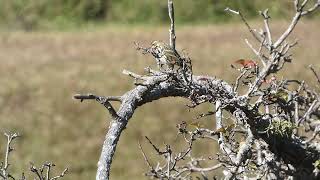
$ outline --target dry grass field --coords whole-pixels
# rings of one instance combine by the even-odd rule
[[[143,73],[143,68],[147,66],[156,67],[153,59],[147,55],[143,55],[135,50],[133,42],[137,41],[146,46],[154,40],[167,40],[168,27],[150,27],[112,26],[95,29],[63,32],[0,32],[0,132],[9,131],[19,132],[22,136],[15,144],[16,149],[11,160],[14,173],[28,172],[29,161],[39,165],[46,161],[53,161],[57,166],[56,173],[66,167],[70,167],[70,174],[64,179],[76,179],[81,180],[94,179],[102,142],[108,126],[109,116],[106,110],[96,102],[85,102],[81,103],[72,99],[73,95],[77,93],[93,93],[101,95],[120,95],[134,86],[132,79],[120,73],[124,68],[139,73]],[[139,139],[150,156],[154,154],[143,139],[144,135],[150,137],[155,143],[160,145],[165,142],[181,146],[181,142],[176,137],[175,125],[183,120],[191,122],[195,112],[209,110],[210,106],[204,106],[189,112],[185,105],[187,101],[180,99],[173,100],[168,98],[149,104],[138,109],[122,136],[116,153],[112,170],[112,179],[145,179],[143,173],[147,168],[138,147]],[[244,42],[244,38],[252,39],[243,24],[228,24],[226,25],[204,25],[192,27],[188,26],[177,27],[177,45],[179,50],[184,49],[192,57],[195,74],[206,74],[218,77],[232,83],[237,74],[229,65],[239,58],[256,58]],[[310,21],[304,21],[299,24],[292,37],[301,40],[293,53],[294,62],[287,65],[284,71],[277,77],[304,79],[314,82],[312,74],[307,68],[308,64],[313,64],[320,70],[320,21],[316,20]],[[199,145],[198,152],[205,152],[214,156],[215,144],[204,143]],[[272,27],[277,30],[274,34],[279,34],[289,22],[275,22]],[[1,138],[0,145],[1,150],[0,157],[3,157],[4,143],[5,138]],[[211,126],[215,123],[209,118],[202,120],[204,124]],[[253,22],[256,27],[260,24]]]

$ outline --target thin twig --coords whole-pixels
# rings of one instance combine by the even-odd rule
[[[162,151],[154,145],[150,139],[146,136],[145,137],[155,150],[159,155],[165,154],[168,152],[166,151]]]
[[[109,101],[122,101],[122,97],[120,96],[109,96],[111,97],[98,96],[91,94],[84,95],[78,94],[77,95],[73,95],[74,99],[78,99],[82,102],[84,100],[95,100],[101,104],[108,109],[109,112],[113,119],[114,118],[115,120],[119,120],[122,118],[120,117],[119,117],[117,113]]]
[[[51,168],[53,164],[49,163],[45,164],[47,165],[46,178],[46,180],[50,180],[50,176]]]
[[[73,96],[74,99],[78,99],[82,102],[84,100],[90,100],[94,99],[95,100],[98,96],[94,95],[94,94],[77,94]],[[104,97],[105,98],[109,101],[117,101],[121,102],[122,101],[122,97],[120,96],[107,96],[109,97]],[[99,96],[99,97],[103,97],[102,96]]]
[[[223,165],[224,164],[220,163],[218,164],[217,164],[213,166],[205,168],[199,168],[192,165],[191,165],[190,169],[191,171],[200,172],[206,172],[215,170],[223,166]]]
[[[147,77],[142,75],[139,75],[135,73],[131,72],[127,70],[123,70],[122,73],[129,76],[134,78],[137,79],[143,80],[147,80]]]
[[[139,148],[144,158],[144,159],[148,166],[150,170],[154,171],[154,170],[146,155],[140,143],[140,141],[138,141]]]
[[[12,177],[8,172],[9,164],[10,166],[9,162],[9,158],[10,154],[13,149],[11,146],[11,144],[15,138],[19,137],[20,136],[16,133],[10,134],[12,133],[4,133],[4,134],[7,138],[7,144],[5,152],[4,163],[2,166],[1,170],[2,170],[1,176],[4,176],[5,178]]]
[[[239,83],[241,79],[246,73],[248,70],[245,70],[237,77],[236,82],[233,89],[234,92],[237,92],[239,85]]]
[[[250,48],[256,55],[260,60],[262,63],[264,68],[266,65],[265,61],[263,57],[262,55],[261,57],[261,47],[262,47],[265,40],[264,39],[261,43],[261,45],[258,52],[246,38],[245,41],[246,43]]]
[[[196,116],[196,119],[198,119],[208,116],[213,115],[217,112],[215,111],[208,111],[210,112],[199,114],[200,115]]]
[[[40,179],[38,180],[44,180],[44,179],[41,175],[41,174],[37,168],[32,164],[34,163],[31,163],[30,170],[32,172]]]
[[[170,150],[167,154],[167,176],[170,180],[170,171],[171,157],[171,153],[169,152],[171,152]]]
[[[308,14],[316,10],[316,9],[320,7],[320,1],[318,0],[318,1],[314,6],[303,12],[302,13],[301,15],[303,16]]]
[[[320,106],[320,102],[318,100],[314,100],[310,106],[307,111],[303,116],[303,117],[300,118],[298,122],[298,126],[309,117],[312,112],[313,114],[314,109],[315,109],[319,108],[317,107]]]
[[[299,6],[300,0],[295,0],[294,3],[295,10],[298,11],[299,10]]]
[[[316,71],[312,65],[309,65],[309,67],[313,73],[316,78],[318,83],[320,84],[320,76]]]
[[[59,175],[51,178],[50,180],[55,180],[59,178],[63,177],[67,174],[68,170],[68,168],[65,168],[67,169],[63,169],[65,170]]]
[[[231,9],[228,7],[224,9],[226,10],[224,11],[228,11],[232,13],[236,14],[240,16],[242,20],[245,24],[249,31],[254,37],[257,41],[258,39],[258,42],[262,42],[263,38],[262,40],[262,37],[258,36],[255,30],[251,28],[251,27],[245,18],[240,11],[236,11]]]
[[[305,0],[301,3],[300,8],[299,10],[302,11],[305,6],[308,2],[310,0]]]
[[[291,22],[291,23],[287,29],[278,39],[273,45],[274,50],[275,49],[279,47],[283,42],[291,33],[297,24],[299,20],[301,17],[302,16],[306,15],[316,10],[320,5],[320,4],[319,0],[317,1],[313,7],[306,11],[303,11],[303,9],[308,1],[309,0],[305,0],[301,5],[296,12],[296,13]],[[296,7],[297,2],[294,2],[294,3]]]
[[[268,9],[264,10],[266,11],[261,12],[262,17],[263,15],[265,28],[267,35],[267,37],[269,46],[273,45],[272,44],[272,38],[270,30],[269,22],[270,16],[268,14]]]
[[[216,120],[215,118],[216,122],[216,130],[220,129],[220,127],[221,129],[223,125],[222,124],[222,108],[221,110],[222,105],[221,101],[217,100],[215,106],[216,116]]]
[[[176,41],[175,28],[174,11],[174,7],[173,2],[172,0],[168,0],[168,10],[169,16],[171,23],[171,24],[169,32],[170,47],[174,50],[176,50]]]

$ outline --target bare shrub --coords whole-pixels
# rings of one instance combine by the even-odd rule
[[[4,158],[2,162],[0,162],[0,179],[5,180],[13,179],[13,180],[17,179],[11,172],[9,166],[10,168],[13,164],[9,163],[11,152],[16,149],[14,149],[12,145],[13,141],[20,136],[16,133],[5,133],[6,139],[7,137],[7,142],[4,155]],[[52,170],[55,165],[55,164],[49,162],[45,162],[42,166],[38,168],[33,164],[31,162],[30,169],[30,170],[34,176],[34,178],[32,179],[39,180],[55,180],[64,177],[68,170],[68,168],[65,169],[61,174],[56,176],[52,176]],[[28,180],[23,172],[22,174],[19,178],[19,180]]]
[[[146,175],[157,179],[190,179],[194,174],[205,179],[210,178],[208,172],[222,170],[225,179],[244,179],[248,178],[259,179],[319,178],[320,154],[319,132],[320,128],[320,97],[317,90],[310,88],[306,82],[293,79],[287,79],[276,77],[287,63],[291,63],[293,59],[291,50],[298,42],[287,39],[299,21],[305,16],[317,10],[320,5],[320,1],[294,0],[295,13],[290,24],[284,32],[276,38],[269,26],[270,17],[267,10],[260,12],[264,22],[264,26],[260,31],[251,27],[241,12],[226,7],[226,11],[239,16],[254,38],[255,42],[244,39],[248,46],[257,57],[258,61],[240,58],[232,66],[234,70],[240,72],[234,84],[230,85],[223,80],[212,77],[193,74],[191,60],[188,56],[176,51],[176,38],[174,22],[174,12],[172,0],[168,0],[168,7],[171,23],[168,44],[155,40],[150,47],[142,47],[136,42],[137,49],[146,54],[151,54],[157,62],[159,69],[146,68],[146,74],[139,75],[124,69],[123,73],[134,79],[136,87],[120,96],[75,95],[74,99],[87,100],[96,100],[108,109],[112,119],[104,141],[98,167],[96,179],[109,179],[110,168],[119,138],[136,109],[140,106],[164,97],[183,97],[190,100],[189,108],[194,108],[205,103],[212,104],[213,109],[197,116],[197,117],[214,116],[216,125],[215,129],[200,126],[193,130],[188,129],[189,124],[183,122],[177,125],[178,133],[185,139],[187,146],[183,151],[174,152],[168,144],[163,149],[156,145],[147,137],[147,141],[164,161],[160,161],[156,166],[152,165],[140,144],[139,145],[149,169]],[[216,155],[217,164],[205,167],[201,164],[211,159],[204,157],[194,157],[192,153],[194,146],[194,142],[205,138],[216,142],[221,150]],[[320,83],[319,76],[312,65],[310,73],[314,73],[316,80]],[[116,111],[110,102],[121,102],[120,108]]]

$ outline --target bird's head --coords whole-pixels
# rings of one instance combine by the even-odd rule
[[[153,46],[157,46],[161,45],[161,42],[159,41],[153,41],[151,45]]]

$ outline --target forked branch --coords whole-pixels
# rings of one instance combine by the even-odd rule
[[[13,141],[17,138],[20,137],[17,133],[5,133],[5,135],[7,139],[7,143],[5,152],[4,161],[0,163],[0,179],[3,180],[16,179],[13,174],[11,174],[9,169],[9,165],[14,165],[13,163],[9,163],[9,158],[11,154],[11,153],[14,149],[12,146]],[[34,174],[34,179],[41,180],[54,180],[59,179],[63,177],[67,174],[68,170],[68,168],[67,168],[59,175],[51,177],[52,175],[52,169],[55,165],[51,163],[44,163],[40,168],[36,168],[32,163],[29,170]],[[19,179],[21,180],[25,180],[27,179],[24,174],[23,172],[21,176]]]

